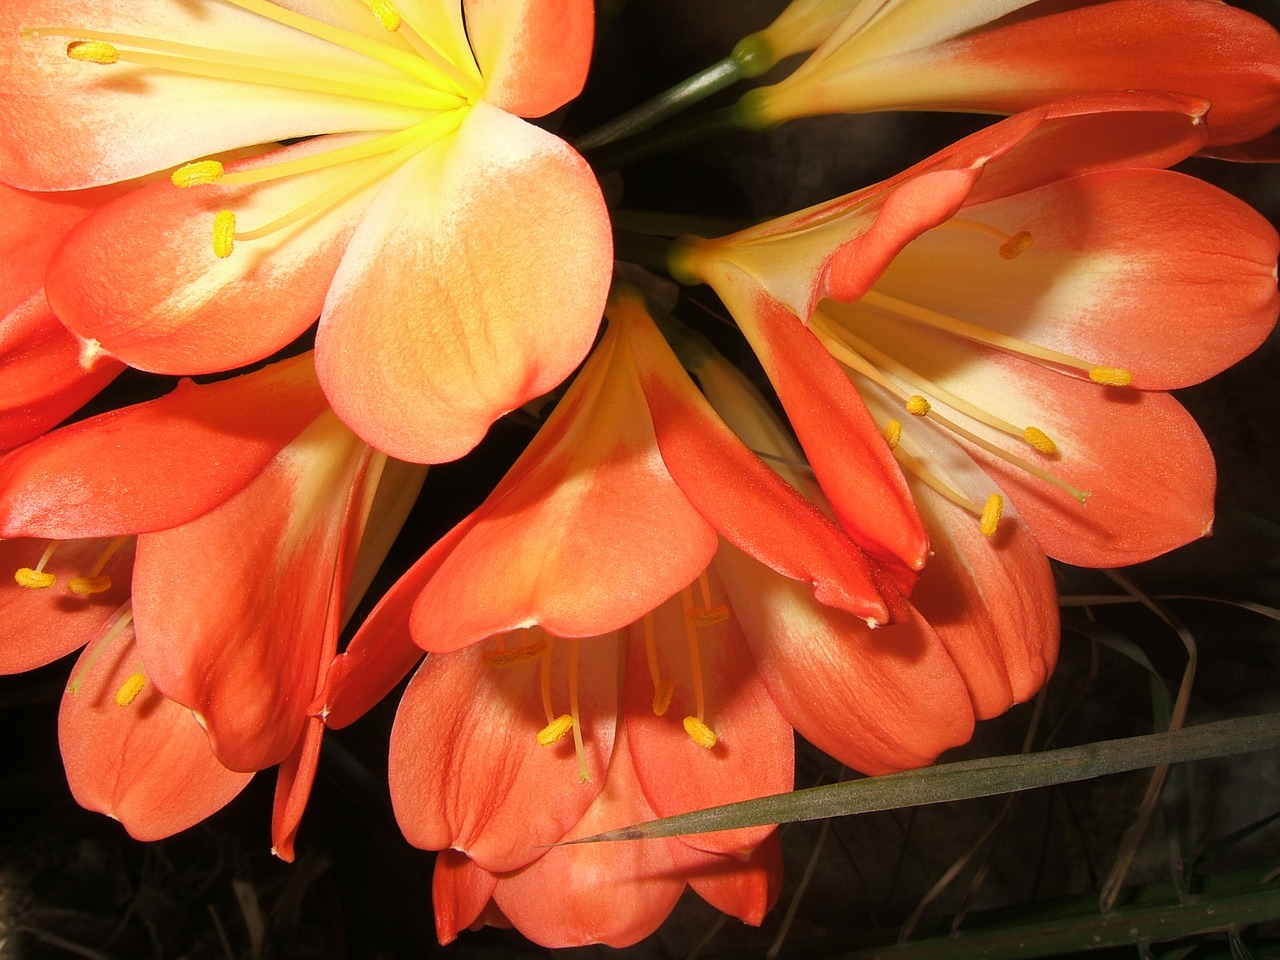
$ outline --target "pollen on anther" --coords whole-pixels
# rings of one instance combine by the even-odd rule
[[[549,723],[539,731],[536,737],[538,743],[543,746],[551,746],[558,742],[572,730],[574,723],[571,714],[562,714]]]
[[[484,652],[481,659],[485,666],[496,668],[503,668],[527,662],[537,658],[542,655],[547,645],[546,640],[541,640],[516,648]]]
[[[15,572],[14,579],[18,585],[28,589],[46,589],[56,584],[56,575],[43,571],[38,571],[28,567],[22,567]]]
[[[1089,375],[1090,380],[1101,385],[1121,387],[1131,386],[1133,379],[1133,374],[1127,369],[1114,367],[1099,366],[1089,369]]]
[[[655,690],[652,700],[652,711],[655,715],[660,717],[664,715],[669,708],[674,692],[674,687],[670,681],[663,680]]]
[[[687,614],[692,622],[699,627],[709,627],[727,620],[729,613],[728,608],[725,604],[712,607],[692,607],[688,609]]]
[[[93,41],[77,40],[68,44],[66,51],[68,57],[78,61],[109,65],[117,63],[120,58],[118,49],[109,42],[92,40]]]
[[[236,216],[231,210],[222,210],[215,215],[212,233],[212,243],[214,255],[220,258],[227,258],[231,253],[234,246],[234,236],[236,228]]]
[[[709,750],[715,747],[718,741],[717,735],[706,723],[694,716],[686,716],[683,720],[684,728],[689,737],[698,745]]]
[[[216,160],[203,160],[186,164],[173,172],[170,178],[172,183],[179,188],[185,188],[212,183],[223,175],[224,171],[223,164]]]
[[[144,673],[138,672],[133,674],[120,686],[115,695],[115,703],[120,707],[127,707],[134,701],[145,685],[146,679]]]
[[[71,579],[67,584],[70,591],[80,596],[87,596],[104,592],[110,589],[112,585],[111,576],[103,574],[92,576],[78,576]]]
[[[400,12],[390,0],[372,0],[371,9],[381,26],[389,32],[394,32],[400,27],[402,18]]]
[[[1029,445],[1042,454],[1051,455],[1057,452],[1056,443],[1045,433],[1032,425],[1024,429],[1023,438]]]
[[[926,416],[931,410],[931,403],[924,397],[917,394],[908,398],[905,404],[906,411],[913,416],[920,417]]]
[[[900,443],[903,429],[901,421],[894,419],[890,419],[886,424],[883,433],[885,439],[890,449],[896,448]]]
[[[997,532],[1003,511],[1003,500],[1001,496],[993,493],[988,498],[984,506],[979,523],[980,531],[988,538],[994,537]]]
[[[1021,231],[1011,237],[1000,246],[998,251],[1001,258],[1008,260],[1015,259],[1024,252],[1032,245],[1033,239],[1032,234],[1026,231]]]

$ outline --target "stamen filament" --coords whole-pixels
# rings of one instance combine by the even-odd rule
[[[579,641],[571,638],[569,654],[569,673],[568,677],[570,704],[570,713],[573,723],[572,729],[580,783],[587,783],[590,777],[586,762],[580,719],[578,689],[578,653]]]
[[[56,583],[56,576],[45,571],[45,567],[63,541],[53,540],[48,545],[34,568],[24,567],[20,568],[15,572],[14,579],[18,585],[28,589],[45,589],[52,586]]]
[[[696,716],[699,721],[705,721],[705,701],[698,635],[698,628],[694,618],[694,608],[691,588],[686,587],[682,593],[685,610],[685,628],[692,683],[694,689]]]
[[[957,491],[939,477],[921,461],[900,447],[895,447],[893,451],[895,457],[902,466],[909,471],[930,488],[950,502],[978,518],[981,514],[981,510],[974,502]]]
[[[654,691],[651,707],[655,716],[663,716],[669,708],[674,691],[672,683],[662,678],[657,656],[656,632],[653,613],[647,613],[642,620],[642,627],[644,636],[647,662]]]
[[[551,673],[554,638],[548,636],[546,644],[542,654],[542,661],[540,667],[540,692],[545,715],[549,724],[555,722],[556,716],[552,708],[551,691]]]
[[[309,156],[268,164],[263,166],[224,173],[215,179],[220,186],[235,186],[267,182],[393,152],[421,137],[428,124],[438,118],[434,118],[393,133]],[[175,176],[187,167],[175,172]]]
[[[939,225],[935,229],[953,229],[978,233],[1000,241],[999,255],[1004,259],[1014,259],[1030,247],[1033,242],[1032,234],[1025,230],[1011,235],[989,224],[963,218],[953,218]]]
[[[117,617],[88,655],[80,669],[74,675],[68,685],[67,690],[71,695],[77,695],[84,681],[102,655],[111,645],[114,641],[130,624],[133,616],[131,602],[126,602],[117,613]]]

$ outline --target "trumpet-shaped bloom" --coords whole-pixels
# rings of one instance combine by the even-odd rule
[[[64,703],[62,733],[73,789],[85,803],[118,816],[138,835],[155,836],[207,816],[210,797],[230,798],[225,791],[196,796],[179,809],[171,799],[191,777],[211,775],[227,788],[266,766],[281,764],[274,833],[278,852],[287,858],[314,768],[323,723],[309,712],[334,657],[344,601],[377,488],[388,461],[346,430],[327,406],[306,354],[231,380],[200,386],[188,382],[159,400],[101,415],[46,435],[0,459],[1,525],[9,558],[26,557],[4,593],[20,616],[5,619],[9,669],[24,669],[89,643]],[[192,750],[189,758],[196,774],[148,759]],[[34,625],[43,627],[43,650],[22,654]],[[166,740],[164,716],[174,721],[173,741]]]
[[[1085,565],[1122,565],[1151,557],[1204,534],[1211,524],[1214,471],[1211,455],[1195,423],[1163,390],[1209,377],[1254,349],[1276,322],[1275,233],[1257,214],[1219,190],[1158,168],[1196,149],[1201,133],[1194,110],[1140,97],[1076,100],[1024,113],[968,138],[890,181],[725,238],[686,240],[672,255],[677,274],[709,283],[725,302],[764,363],[823,487],[845,527],[858,528],[860,489],[840,475],[850,441],[822,406],[862,406],[849,375],[891,435],[918,437],[932,452],[902,450],[921,476],[935,478],[919,460],[939,461],[938,441],[957,438],[1013,501],[1050,556]],[[938,483],[954,501],[979,516],[1000,506]]]
[[[765,48],[812,49],[818,24],[830,31],[802,65],[777,84],[747,93],[738,107],[740,120],[751,126],[766,125],[805,115],[907,109],[1015,113],[1062,97],[1115,90],[1146,90],[1198,96],[1213,103],[1208,120],[1210,145],[1238,144],[1264,136],[1280,124],[1280,33],[1260,18],[1215,0],[1116,0],[1061,6],[1025,0],[993,0],[960,4],[930,0],[894,0],[890,2],[803,3],[758,36]]]
[[[0,449],[7,449],[40,435],[70,415],[125,369],[123,363],[105,358],[86,367],[82,362],[80,341],[62,325],[50,310],[43,288],[44,273],[58,244],[72,227],[123,191],[117,186],[60,194],[36,194],[0,184],[0,343]]]
[[[77,189],[176,168],[169,179],[132,191],[73,230],[51,264],[46,285],[54,311],[90,348],[152,372],[195,373],[233,368],[272,354],[319,320],[316,369],[333,409],[365,440],[406,460],[441,461],[466,453],[495,418],[555,386],[580,362],[594,338],[611,271],[611,239],[601,193],[586,163],[561,140],[520,118],[545,115],[577,94],[585,77],[594,25],[590,0],[406,0],[398,5],[257,0],[80,4],[71,0],[20,0],[0,10],[0,177],[33,191]]]

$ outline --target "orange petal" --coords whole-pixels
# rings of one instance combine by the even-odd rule
[[[472,109],[456,135],[423,152],[390,179],[352,237],[326,302],[317,337],[317,371],[335,409],[366,441],[398,458],[418,462],[441,462],[459,457],[475,445],[495,419],[557,385],[581,362],[595,337],[612,269],[612,243],[601,192],[589,168],[562,140],[481,102]]]
[[[323,721],[309,717],[294,749],[281,763],[278,771],[272,818],[272,852],[286,862],[294,862],[294,842],[314,782],[324,727]]]
[[[594,7],[591,0],[464,0],[467,30],[485,81],[485,101],[521,117],[542,117],[578,95],[586,81],[594,33]]]
[[[59,737],[71,792],[82,806],[117,818],[133,837],[142,840],[161,839],[192,826],[222,808],[245,787],[253,774],[232,772],[218,762],[201,727],[189,710],[163,696],[151,681],[134,645],[132,626],[113,638],[91,643],[79,659],[72,675],[71,689],[64,695],[59,716]]]
[[[783,876],[783,856],[777,830],[769,834],[750,856],[745,858],[727,855],[711,856],[683,842],[684,838],[669,838],[667,843],[677,868],[686,875],[690,887],[712,906],[753,926],[759,926],[778,898]]]
[[[448,945],[456,939],[459,932],[480,922],[486,907],[491,905],[491,898],[497,883],[497,876],[479,867],[466,855],[454,850],[447,849],[439,852],[436,857],[431,886],[437,936],[441,945]]]

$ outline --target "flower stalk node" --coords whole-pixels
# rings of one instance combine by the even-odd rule
[[[83,62],[90,62],[105,65],[116,64],[120,58],[119,50],[109,42],[97,40],[77,40],[68,44],[66,51],[69,58]]]
[[[683,721],[684,729],[691,739],[699,746],[711,751],[716,745],[719,739],[714,731],[702,720],[694,716],[686,716]]]
[[[536,736],[537,742],[542,746],[551,746],[557,743],[567,735],[575,726],[573,717],[569,714],[562,714],[554,719],[538,732]]]

